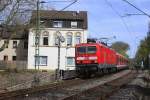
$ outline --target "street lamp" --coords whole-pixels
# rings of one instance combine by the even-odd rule
[[[58,41],[58,67],[56,71],[56,80],[59,80],[62,75],[60,72],[60,51],[61,43],[65,42],[65,39],[60,32],[61,31],[56,31],[56,37]]]

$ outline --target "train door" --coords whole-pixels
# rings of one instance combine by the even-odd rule
[[[103,66],[104,66],[106,58],[105,49],[103,46],[100,46],[100,65]]]

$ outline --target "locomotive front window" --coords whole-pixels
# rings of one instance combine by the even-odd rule
[[[96,53],[96,46],[90,46],[88,47],[87,48],[87,53]]]
[[[78,47],[77,50],[78,53],[86,53],[86,47]]]

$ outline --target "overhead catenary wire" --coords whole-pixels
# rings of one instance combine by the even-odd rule
[[[132,34],[131,33],[129,29],[127,24],[123,18],[120,14],[113,6],[108,0],[105,0],[105,1],[108,5],[108,7],[109,5],[111,9],[118,15],[126,29],[129,34],[134,35]]]
[[[149,17],[150,17],[150,15],[139,8],[133,4],[126,0],[121,0],[125,2],[139,11],[145,15]]]
[[[75,0],[69,4],[54,14],[53,13],[52,17],[58,14],[59,12],[64,10],[68,8],[77,2],[79,0]]]
[[[129,30],[128,26],[125,21],[120,14],[113,6],[108,0],[105,0],[106,4],[117,14],[115,15],[118,15],[126,29],[128,33],[131,33]]]
[[[141,15],[144,14],[142,15],[144,15],[150,18],[150,14],[147,13],[139,8],[135,5],[131,3],[127,0],[121,0],[123,1],[131,6],[137,10],[143,14],[141,14],[128,14],[131,15]]]
[[[68,5],[54,13],[55,14],[51,15],[52,17],[58,14],[58,13],[60,14],[62,13],[59,13],[59,12],[63,11],[71,6],[77,2],[79,0],[72,0],[72,2],[68,4]],[[48,2],[43,2],[46,3],[50,3]],[[66,1],[65,0],[65,2],[66,2]],[[70,2],[70,1],[69,0],[69,2]]]
[[[77,0],[74,0],[74,1],[59,11],[62,11],[73,5],[73,4],[77,2]]]

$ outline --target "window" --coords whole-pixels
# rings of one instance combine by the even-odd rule
[[[12,60],[15,61],[16,61],[17,57],[16,56],[12,56]]]
[[[48,45],[48,36],[44,36],[43,39],[43,45]]]
[[[72,35],[67,35],[67,46],[71,46],[72,44]]]
[[[35,56],[36,64],[37,66],[39,64],[41,66],[47,66],[47,56]]]
[[[26,41],[24,41],[24,49],[27,49],[28,47],[28,42]]]
[[[96,46],[90,46],[86,47],[79,47],[77,48],[77,52],[81,54],[86,53],[96,53]]]
[[[6,54],[3,59],[5,60],[3,61],[8,61],[8,56]]]
[[[43,37],[43,45],[49,45],[49,32],[47,31],[45,31],[41,34],[43,35],[42,39]]]
[[[77,52],[81,54],[86,53],[86,47],[78,47],[77,50]]]
[[[81,36],[76,36],[76,44],[82,43],[81,42]]]
[[[96,53],[96,46],[90,46],[88,47],[87,48],[87,53]]]
[[[67,57],[67,65],[70,66],[74,66],[75,64],[75,62],[74,57]]]
[[[17,48],[17,41],[13,41],[13,48]]]
[[[5,48],[8,48],[9,41],[5,40],[4,42]]]
[[[62,21],[53,21],[53,27],[56,28],[61,28],[63,23]]]
[[[77,28],[77,23],[78,22],[75,21],[71,22],[71,28]]]

